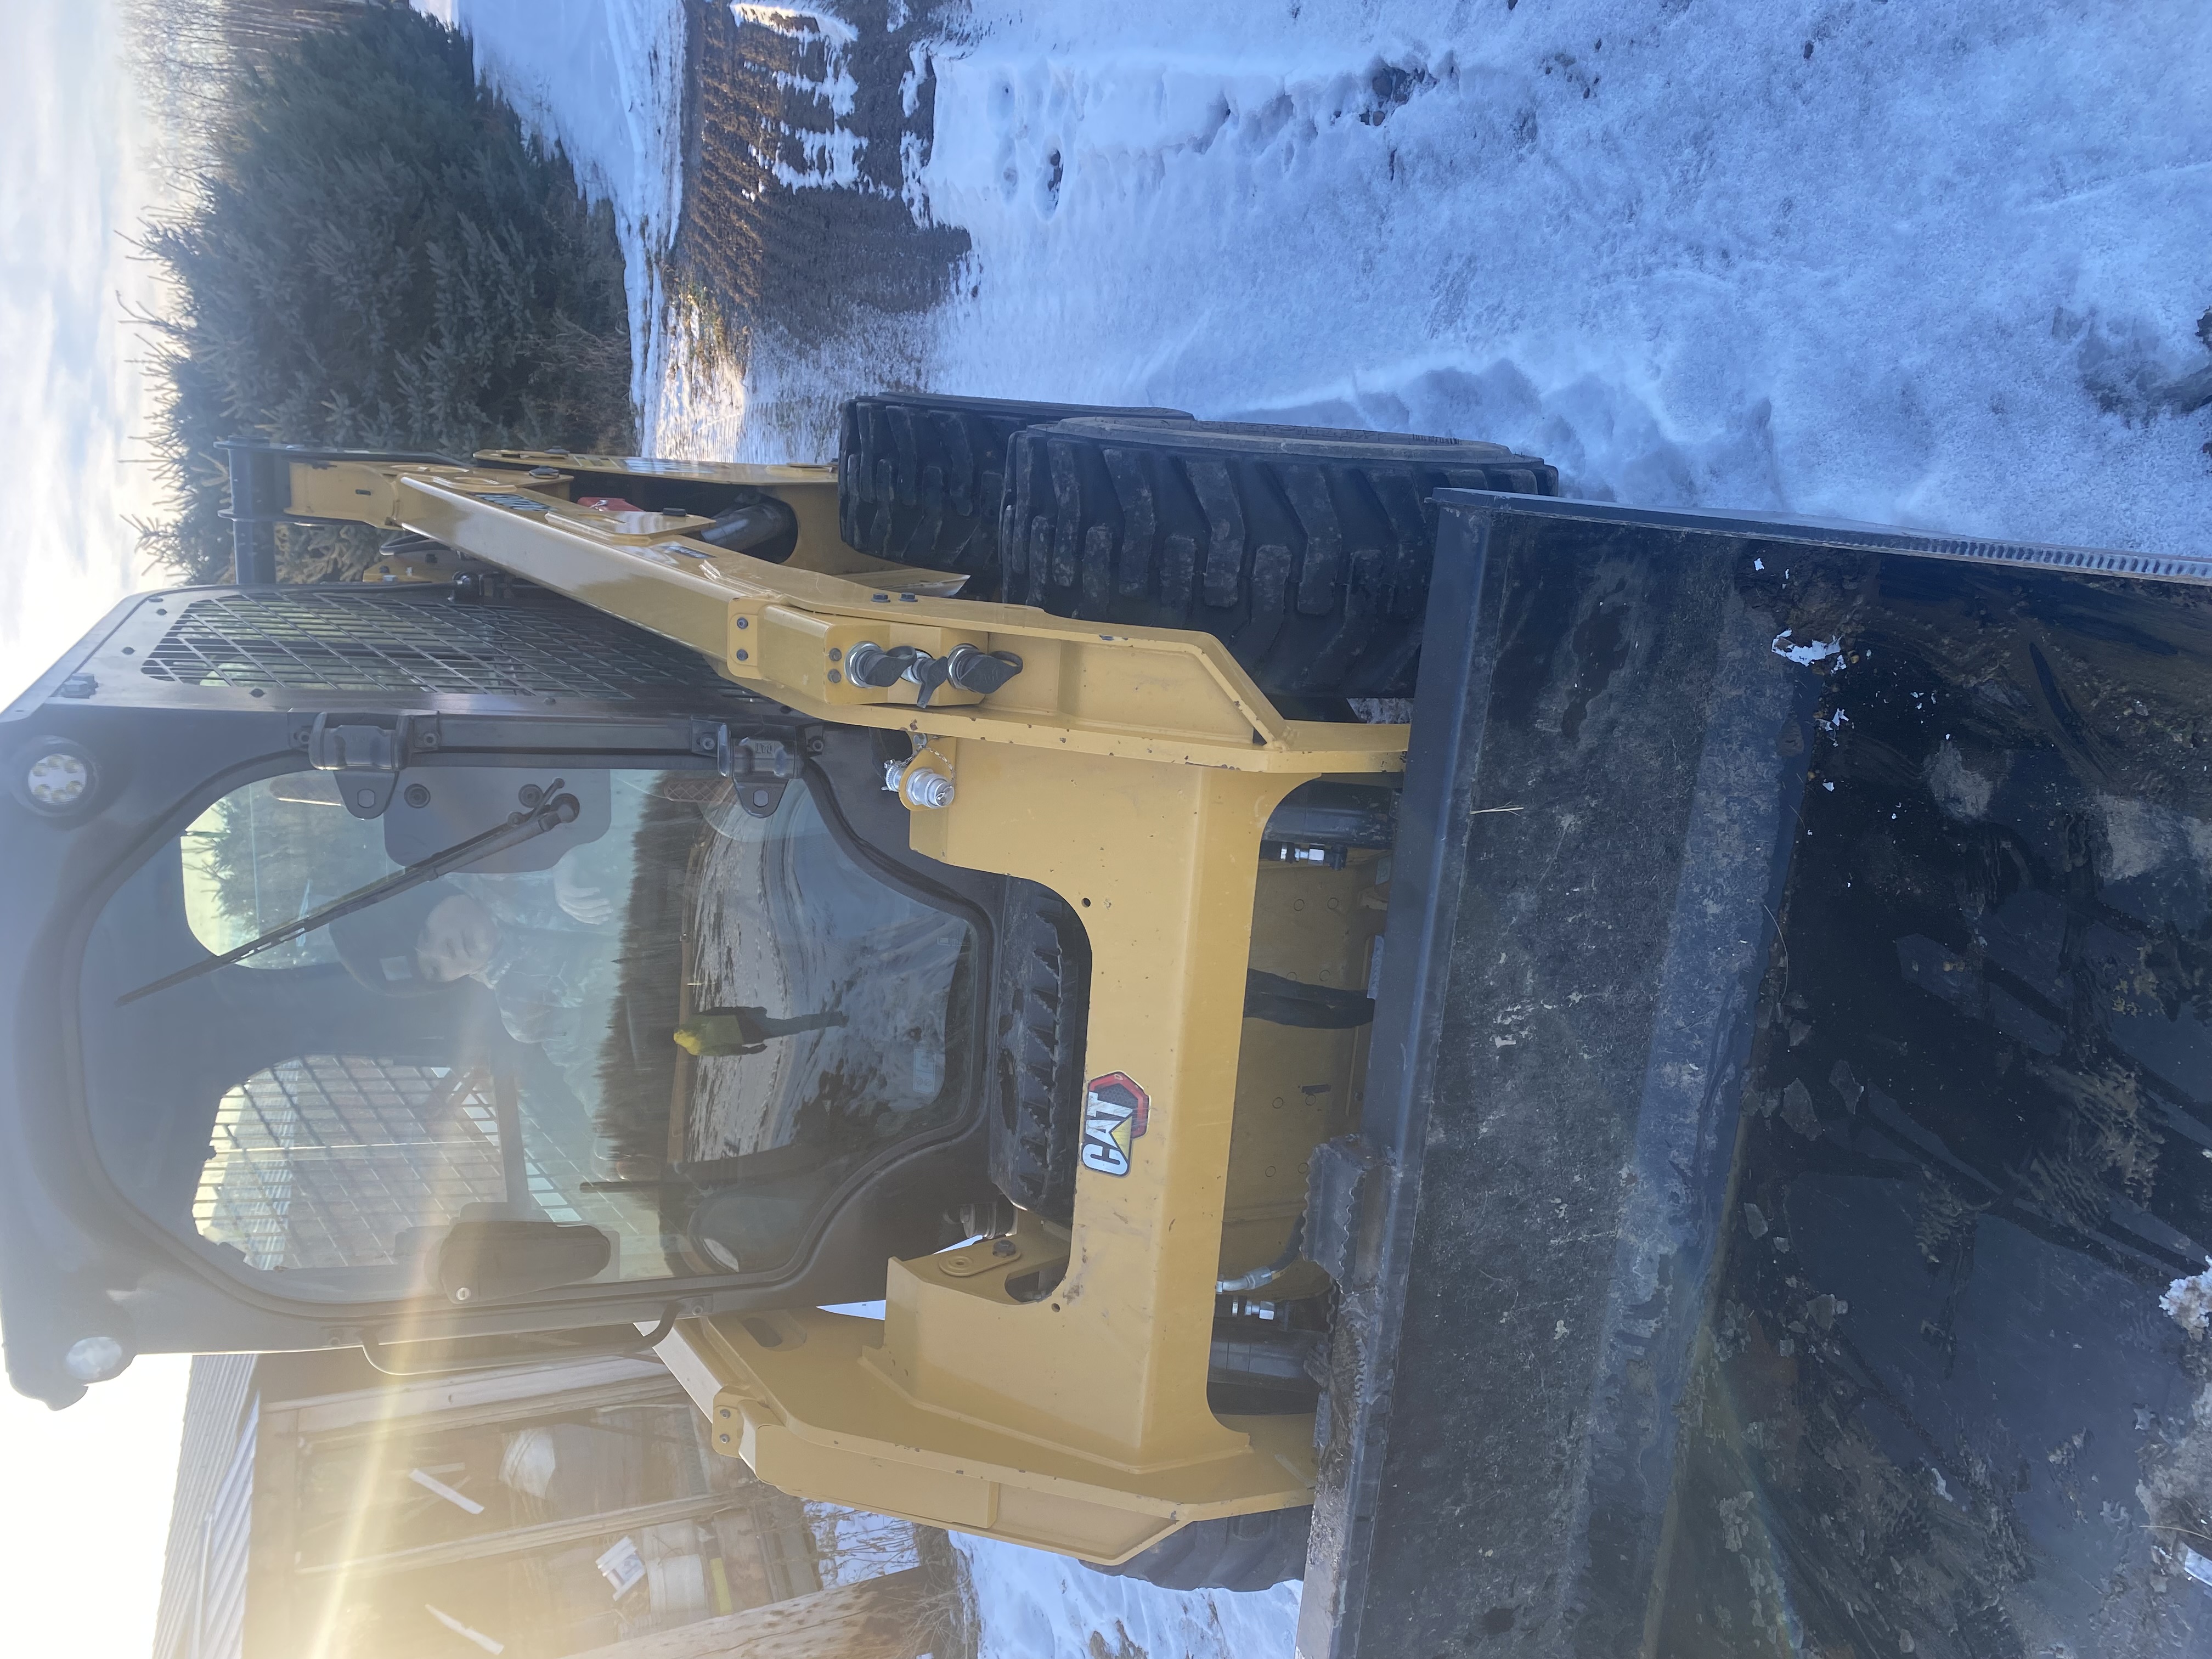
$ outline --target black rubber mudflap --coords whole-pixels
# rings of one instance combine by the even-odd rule
[[[1002,534],[1005,598],[1085,620],[1197,629],[1220,637],[1265,691],[1278,696],[1396,698],[1412,695],[1436,544],[1435,489],[1447,486],[1557,495],[1556,469],[1493,444],[1392,434],[1235,423],[1190,422],[1170,426],[1085,418],[1019,433],[1012,446],[1012,480]]]
[[[1239,1591],[1263,1590],[1300,1576],[1307,1552],[1310,1510],[1300,1508],[1191,1522],[1120,1566],[1090,1569],[1106,1575],[1139,1578],[1164,1588],[1185,1590],[1214,1588]]]
[[[2201,1654],[2212,1639],[2212,562],[1993,545],[1857,529],[1449,496],[1412,738],[1361,1135],[1319,1158],[1307,1248],[1340,1276],[1299,1651],[1313,1659],[1413,1655],[1590,1656]]]
[[[1024,427],[1083,416],[1110,416],[1130,420],[1188,420],[1182,411],[1161,409],[1113,408],[910,393],[885,393],[849,399],[841,410],[839,467],[840,532],[849,546],[899,562],[969,575],[965,598],[999,599],[998,532],[1008,441]]]

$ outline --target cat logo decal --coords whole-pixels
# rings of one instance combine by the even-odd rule
[[[1085,1168],[1109,1176],[1125,1176],[1131,1168],[1133,1140],[1146,1133],[1150,1106],[1149,1093],[1125,1073],[1116,1072],[1097,1078],[1086,1085],[1081,1161]]]

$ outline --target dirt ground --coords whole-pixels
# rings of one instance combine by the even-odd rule
[[[934,82],[924,43],[945,39],[957,3],[908,3],[894,28],[889,0],[848,0],[824,8],[850,23],[858,39],[836,44],[803,21],[741,21],[728,5],[694,0],[687,80],[684,208],[672,255],[675,285],[691,293],[714,321],[733,362],[742,368],[763,334],[809,346],[878,319],[923,313],[945,297],[969,245],[965,231],[917,224],[906,200],[907,169],[927,164],[933,132]],[[856,177],[830,183],[817,158],[832,132],[854,139]],[[838,118],[825,92],[839,68],[855,83],[850,112]]]

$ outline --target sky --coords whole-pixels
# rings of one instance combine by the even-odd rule
[[[156,503],[139,435],[145,428],[140,341],[124,322],[125,301],[150,300],[151,277],[129,246],[148,199],[133,171],[135,113],[122,70],[113,0],[0,0],[0,20],[13,49],[8,92],[0,110],[0,338],[8,341],[9,372],[0,378],[0,447],[9,455],[11,538],[0,559],[0,704],[10,700],[132,584],[134,538],[126,517],[148,515]]]
[[[134,536],[125,520],[155,505],[146,467],[126,459],[146,453],[138,342],[124,324],[125,297],[147,298],[148,279],[127,244],[147,198],[133,173],[135,115],[121,72],[113,6],[100,0],[0,0],[0,32],[12,45],[8,90],[0,112],[0,331],[10,359],[0,382],[0,450],[10,457],[10,537],[0,554],[0,704],[10,700],[132,585]],[[92,1659],[143,1659],[150,1644],[188,1360],[148,1358],[63,1415],[0,1388],[0,1649],[16,1653],[71,1653]]]
[[[59,1414],[0,1385],[0,1650],[21,1656],[70,1654],[76,1659],[145,1659],[150,1650],[190,1358],[160,1354],[138,1358],[120,1377],[94,1388],[80,1403]]]

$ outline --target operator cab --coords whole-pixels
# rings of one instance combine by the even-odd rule
[[[945,1121],[948,1079],[968,1066],[975,928],[966,918],[889,884],[842,848],[804,775],[768,813],[744,811],[730,782],[708,773],[569,768],[447,768],[374,820],[346,811],[331,774],[292,770],[230,788],[155,851],[108,898],[93,927],[78,992],[80,1021],[106,1036],[85,1049],[86,1105],[105,1172],[138,1209],[210,1260],[308,1298],[355,1301],[417,1294],[447,1228],[475,1215],[590,1225],[611,1241],[605,1275],[623,1280],[772,1270],[788,1263],[823,1194],[873,1150]],[[538,841],[377,902],[289,943],[125,1002],[154,973],[191,966],[398,872],[442,838],[410,817],[484,827],[556,790],[588,797],[583,817]],[[762,1009],[762,1024],[821,1019],[742,1054],[689,1054],[676,1039],[701,1009]],[[449,796],[479,811],[439,813]]]
[[[469,605],[428,586],[149,594],[126,603],[0,724],[0,749],[24,778],[6,830],[7,974],[15,993],[9,1176],[17,1191],[3,1300],[17,1385],[58,1402],[141,1349],[323,1345],[336,1325],[368,1344],[639,1323],[728,1307],[799,1305],[879,1295],[885,1258],[936,1249],[957,1205],[988,1194],[976,1108],[994,878],[929,865],[910,854],[869,734],[821,728],[725,684],[690,652],[544,593]]]

